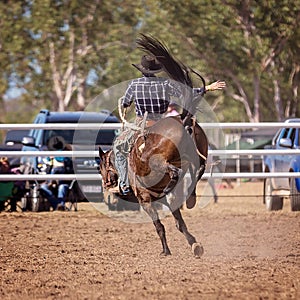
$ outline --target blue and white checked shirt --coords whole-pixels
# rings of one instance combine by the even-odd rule
[[[134,99],[135,103],[136,116],[143,116],[146,111],[152,114],[164,114],[167,110],[168,106],[170,102],[170,97],[182,98],[183,94],[181,84],[164,78],[158,77],[147,77],[143,77],[132,80],[127,89],[124,97],[122,103],[123,107],[129,107],[132,103]],[[203,88],[193,88],[193,95],[195,96],[203,92]]]

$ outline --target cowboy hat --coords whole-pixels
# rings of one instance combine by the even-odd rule
[[[143,55],[141,59],[141,63],[139,64],[131,64],[144,74],[153,74],[158,73],[162,71],[162,67],[160,63],[153,57],[147,55]]]
[[[61,136],[54,136],[50,138],[47,145],[49,150],[53,151],[58,150],[62,150],[64,149],[66,144],[64,138]]]

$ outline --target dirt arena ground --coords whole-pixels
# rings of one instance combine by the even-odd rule
[[[201,259],[194,258],[184,238],[175,228],[173,219],[170,215],[163,219],[172,256],[160,258],[161,244],[151,223],[127,223],[122,221],[123,215],[135,218],[140,212],[113,212],[110,217],[97,211],[88,203],[81,203],[78,212],[8,213],[0,213],[0,299],[178,299],[300,299],[300,212],[290,212],[289,201],[285,201],[283,210],[279,212],[267,212],[261,200],[262,188],[261,182],[242,183],[233,189],[219,189],[219,204],[211,203],[201,210],[198,206],[191,210],[183,210],[183,215],[190,230],[204,246],[205,252]]]

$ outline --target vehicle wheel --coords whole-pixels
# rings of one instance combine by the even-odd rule
[[[278,196],[276,195],[272,195],[273,191],[272,182],[271,183],[271,178],[266,178],[264,182],[264,202],[268,211],[281,210],[283,206],[283,197]]]
[[[290,203],[292,212],[293,211],[300,211],[300,191],[299,193],[296,186],[296,182],[295,178],[291,178],[290,189],[290,194],[291,192],[290,199]]]

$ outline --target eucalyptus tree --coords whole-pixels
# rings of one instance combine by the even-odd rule
[[[135,40],[139,32],[153,35],[164,41],[175,55],[184,62],[204,75],[207,80],[225,79],[228,85],[227,94],[217,93],[210,97],[221,120],[240,121],[254,121],[274,119],[280,120],[287,116],[299,114],[299,34],[299,19],[300,3],[287,0],[270,0],[265,2],[250,0],[241,1],[227,0],[166,0],[162,1],[154,0],[142,1],[120,0],[2,0],[0,4],[0,94],[1,100],[12,82],[23,91],[22,98],[35,107],[46,107],[59,110],[72,109],[83,109],[88,101],[99,92],[113,84],[136,77],[139,73],[130,65],[139,61],[141,52],[135,50]]]
[[[243,105],[246,119],[252,122],[261,120],[261,113],[267,118],[272,118],[275,114],[277,120],[281,120],[288,114],[295,114],[299,105],[297,91],[299,72],[299,41],[299,19],[300,3],[286,0],[272,0],[263,2],[251,0],[240,1],[228,0],[207,1],[203,0],[180,0],[175,2],[167,0],[159,7],[168,14],[164,21],[168,31],[173,33],[180,47],[186,48],[185,59],[189,58],[191,63],[194,67],[206,70],[207,74],[216,78],[222,77],[227,80],[228,85],[226,101],[222,106],[222,110],[232,106],[231,98]],[[232,119],[243,116],[242,111],[239,115],[231,116]]]
[[[99,0],[90,1],[76,0],[39,0],[33,2],[30,9],[33,35],[32,44],[35,54],[36,63],[41,72],[34,75],[41,78],[41,82],[51,83],[51,97],[55,101],[57,110],[62,111],[71,105],[72,101],[76,101],[75,108],[84,109],[89,85],[102,86],[115,61],[114,55],[124,56],[132,46],[132,28],[138,21],[130,11],[121,7],[119,1]],[[34,83],[39,84],[36,77]],[[126,8],[130,5],[125,3]]]
[[[15,1],[7,1],[0,1],[0,94],[1,110],[0,117],[2,122],[5,112],[4,100],[8,91],[11,87],[18,88],[22,88],[22,84],[26,77],[27,72],[28,60],[24,59],[24,55],[28,46],[27,41],[28,34],[24,29],[24,14],[26,14],[26,2],[17,0]]]

